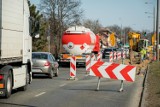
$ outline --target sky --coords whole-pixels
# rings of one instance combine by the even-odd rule
[[[153,9],[156,5],[156,0],[81,0],[81,8],[83,9],[84,13],[84,17],[85,19],[98,20],[103,26],[104,27],[108,26],[117,25],[123,28],[124,27],[130,27],[134,29],[139,31],[146,30],[153,31]],[[40,3],[40,0],[30,0],[32,4],[35,4],[38,8],[38,4]],[[146,11],[147,13],[147,14],[145,13]],[[148,4],[145,3],[147,2]]]

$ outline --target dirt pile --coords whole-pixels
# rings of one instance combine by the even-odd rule
[[[124,59],[124,61],[123,61],[125,65],[130,65],[131,64],[131,65],[135,66],[136,66],[136,74],[139,75],[144,75],[148,65],[152,60],[151,59],[153,58],[149,58],[145,59],[142,63],[140,60],[140,57],[136,55],[132,58],[132,64],[131,63],[131,60],[128,58]],[[122,64],[122,60],[119,60],[118,63],[121,64]]]

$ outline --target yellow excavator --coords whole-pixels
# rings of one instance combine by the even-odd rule
[[[130,48],[131,50],[139,52],[142,48],[148,49],[147,50],[149,53],[152,49],[149,45],[149,40],[147,39],[141,39],[141,34],[139,33],[133,32],[129,32],[128,35]]]
[[[140,40],[140,34],[135,32],[129,32],[128,34],[128,38],[129,42],[130,50],[137,51],[138,51],[138,44]]]

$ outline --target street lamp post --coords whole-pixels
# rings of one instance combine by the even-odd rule
[[[158,62],[159,60],[159,7],[160,3],[159,0],[157,0],[157,11],[156,24],[156,41],[157,39],[156,48],[156,56]]]
[[[121,44],[122,42],[122,23],[121,25]]]
[[[157,31],[156,32],[156,42],[155,40],[156,44],[156,58],[158,62],[159,60],[159,6],[160,4],[159,0],[157,0],[157,16],[156,13],[155,9],[156,10],[155,6],[153,6],[153,32]],[[145,4],[149,4],[148,2],[145,2]],[[153,3],[150,3],[150,5],[151,4]],[[149,12],[144,12],[147,13]]]
[[[155,6],[153,6],[153,32],[157,31],[156,30],[156,15]]]
[[[120,33],[120,42],[122,43],[122,34],[123,36],[122,31],[122,20],[123,19],[119,18],[121,24],[120,27],[121,27],[120,30],[121,28]],[[121,43],[121,48],[122,46],[122,45]]]
[[[153,13],[147,12],[144,13],[148,14],[152,14],[153,16],[153,32],[157,31],[156,30],[156,9],[153,3],[144,2],[146,3],[144,4],[152,4],[153,6]]]

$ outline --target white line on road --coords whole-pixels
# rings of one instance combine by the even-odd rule
[[[42,92],[36,95],[34,96],[37,97],[38,97],[46,93],[47,92]]]
[[[90,75],[88,74],[84,76],[86,76],[86,77]]]
[[[65,86],[67,84],[63,83],[65,84],[58,85],[61,87]]]

